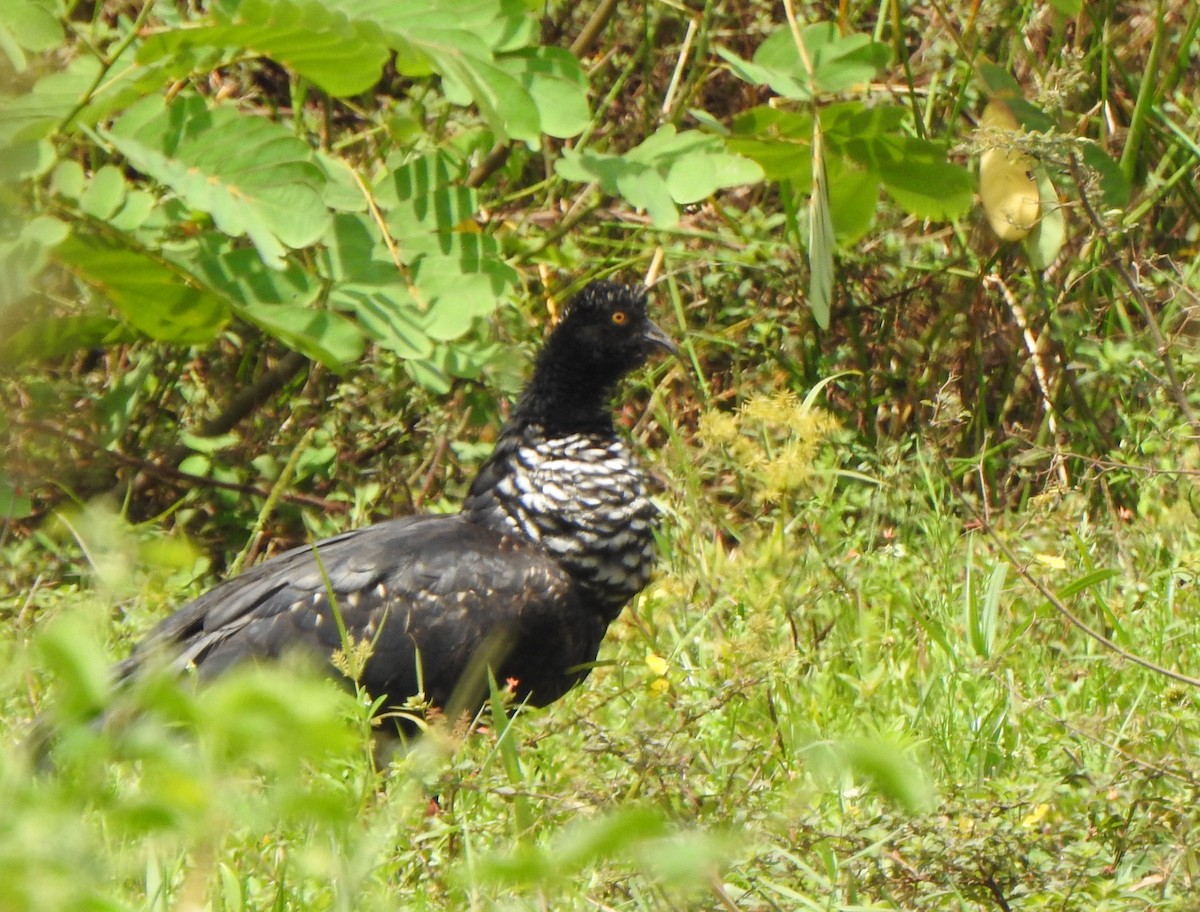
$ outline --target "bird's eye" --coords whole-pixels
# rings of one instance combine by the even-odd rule
[[[626,313],[623,311],[617,311],[612,314],[611,319],[614,324],[619,325],[625,324],[628,318]]]

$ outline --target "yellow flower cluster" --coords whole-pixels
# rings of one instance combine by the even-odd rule
[[[838,426],[836,419],[829,413],[798,397],[789,390],[750,397],[735,413],[711,410],[700,416],[697,433],[706,448],[725,451],[732,459],[738,472],[751,479],[758,499],[765,502],[773,502],[803,487],[812,475],[819,448]]]

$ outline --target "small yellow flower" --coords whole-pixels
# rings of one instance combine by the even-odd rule
[[[1063,571],[1067,570],[1067,563],[1062,557],[1055,555],[1040,553],[1034,556],[1036,561],[1040,564],[1052,570]]]
[[[1050,810],[1050,805],[1046,803],[1040,803],[1027,815],[1021,820],[1021,827],[1028,829],[1035,827],[1046,817]]]
[[[737,419],[731,413],[715,410],[710,410],[701,414],[698,423],[698,434],[701,440],[708,446],[726,446],[738,437]]]
[[[652,653],[647,653],[645,659],[645,663],[652,673],[660,677],[664,676],[669,668],[669,662],[659,655]]]

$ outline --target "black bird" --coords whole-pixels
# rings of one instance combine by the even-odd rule
[[[627,446],[616,434],[609,404],[619,380],[659,348],[677,351],[670,338],[648,318],[643,289],[593,281],[570,302],[539,353],[532,376],[457,515],[415,515],[365,527],[283,553],[210,590],[158,624],[116,672],[125,678],[156,656],[166,655],[174,668],[194,668],[202,680],[244,660],[271,659],[298,647],[328,658],[344,646],[335,606],[349,641],[373,643],[359,682],[387,710],[420,693],[434,706],[473,710],[482,702],[486,667],[502,682],[513,680],[516,696],[538,706],[554,701],[586,676],[607,627],[648,581],[654,561],[654,508],[647,496],[646,480]]]

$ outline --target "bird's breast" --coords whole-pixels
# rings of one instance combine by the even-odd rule
[[[626,445],[619,438],[576,434],[563,437],[529,437],[497,450],[491,491],[475,491],[467,511],[487,511],[490,520],[540,545],[560,563],[613,614],[646,584],[653,565],[655,508],[648,497],[646,478]]]

